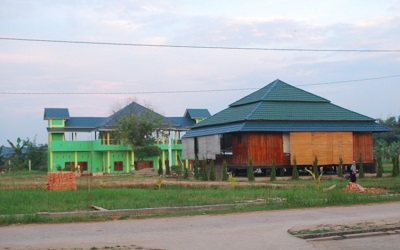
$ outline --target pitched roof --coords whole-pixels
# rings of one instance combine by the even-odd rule
[[[162,118],[162,127],[165,128],[179,130],[187,130],[197,122],[190,117],[165,117],[135,102],[133,102],[115,113],[108,117],[70,117],[67,108],[45,108],[44,119],[66,119],[65,127],[61,128],[57,127],[47,128],[48,131],[65,131],[88,132],[99,130],[105,130],[112,129],[116,122],[118,120],[123,116],[129,114],[142,114],[148,111],[153,117],[158,116]],[[210,116],[208,110],[204,109],[191,109],[191,112],[196,115],[206,116],[206,115]]]
[[[280,80],[275,81],[247,96],[233,103],[227,108],[194,126],[184,137],[192,137],[200,135],[218,134],[222,131],[230,132],[249,131],[272,131],[276,132],[293,131],[369,131],[374,132],[387,131],[387,128],[375,123],[374,119],[346,109],[333,104],[328,100],[290,85]],[[336,124],[333,126],[329,125],[332,123]]]
[[[44,113],[44,120],[55,119],[68,119],[70,118],[68,109],[66,108],[45,108]]]
[[[207,109],[186,109],[184,116],[184,117],[188,117],[192,119],[199,119],[197,118],[205,119],[210,117],[211,115]]]

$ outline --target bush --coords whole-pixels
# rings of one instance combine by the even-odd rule
[[[210,173],[209,180],[211,181],[215,181],[216,179],[214,167],[214,162],[215,161],[211,160],[210,167]]]
[[[299,173],[297,167],[297,163],[296,156],[294,156],[293,159],[293,163],[292,178],[290,179],[294,180],[298,180],[299,178]]]
[[[166,169],[166,175],[170,175],[171,174],[169,165],[169,161],[168,161],[165,167]]]
[[[359,178],[363,178],[365,177],[362,161],[362,155],[360,152],[359,157]]]
[[[375,176],[379,177],[382,177],[383,175],[383,167],[382,156],[378,156],[377,159],[378,168],[377,171],[377,175]]]
[[[163,175],[162,161],[160,157],[158,163],[159,164],[158,169],[158,175],[161,176]]]
[[[227,169],[227,163],[225,159],[223,162],[223,164],[222,181],[226,181],[228,180]]]
[[[189,171],[187,167],[184,168],[184,173],[183,177],[184,179],[188,179],[189,177]]]
[[[194,164],[194,176],[193,176],[195,180],[198,180],[199,178],[199,167],[200,165],[198,160],[196,156],[196,158]]]
[[[318,179],[319,177],[318,163],[318,159],[316,155],[315,158],[313,162],[313,171],[315,175],[315,178]]]
[[[343,169],[342,171],[343,164],[343,160],[341,156],[339,159],[338,172],[337,170],[338,174],[338,177],[343,177]]]
[[[202,181],[208,181],[207,170],[207,160],[203,160],[202,165]]]

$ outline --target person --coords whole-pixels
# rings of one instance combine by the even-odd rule
[[[350,181],[356,183],[356,163],[354,160],[350,168]]]

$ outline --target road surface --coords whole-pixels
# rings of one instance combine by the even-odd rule
[[[321,224],[338,224],[342,222],[371,220],[400,217],[400,202],[373,205],[341,207],[293,209],[289,210],[255,212],[223,215],[208,215],[130,220],[119,220],[104,222],[34,225],[16,225],[0,227],[0,249],[158,249],[178,250],[183,249],[269,249],[392,249],[400,249],[400,234],[345,240],[315,242],[301,239],[288,234],[287,230],[293,227]]]

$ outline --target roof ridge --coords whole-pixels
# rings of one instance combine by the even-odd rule
[[[276,87],[279,82],[280,82],[284,83],[278,79],[275,80],[275,81],[270,84],[272,84],[269,89],[268,89],[260,99],[260,101],[263,101],[265,98],[266,97],[270,94],[272,90]]]
[[[255,111],[257,111],[257,110],[260,106],[262,102],[260,101],[254,108],[251,112],[249,112],[245,119],[246,120],[247,120],[252,116]]]

